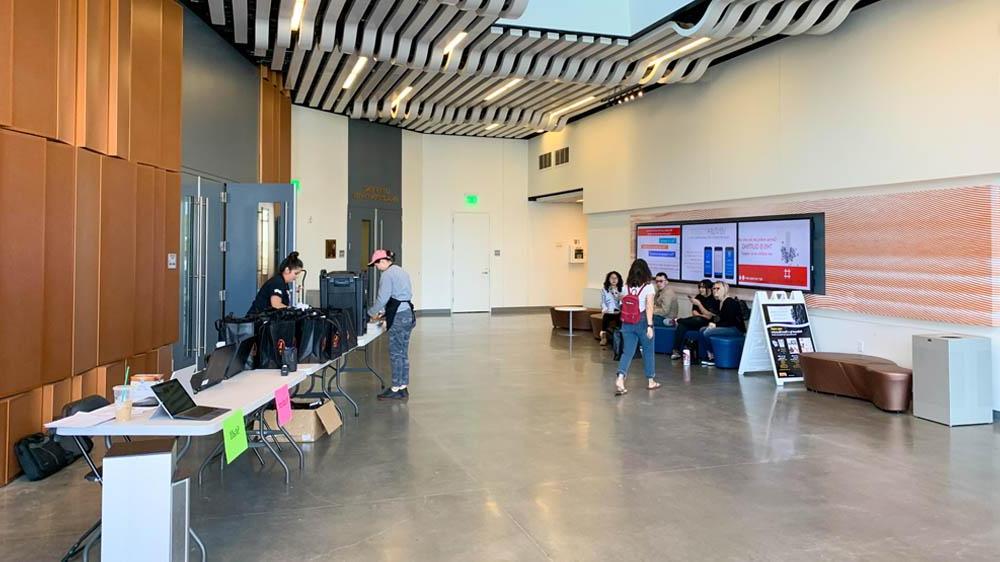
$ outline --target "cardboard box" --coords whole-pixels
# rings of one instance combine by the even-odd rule
[[[326,435],[331,434],[343,424],[338,412],[331,402],[327,401],[317,408],[309,409],[292,409],[292,418],[284,427],[296,442],[305,443],[314,442]],[[266,410],[265,415],[266,422],[273,428],[277,428],[276,410]],[[288,441],[281,435],[276,438],[281,441]]]

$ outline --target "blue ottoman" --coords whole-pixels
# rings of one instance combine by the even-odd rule
[[[734,369],[739,367],[745,338],[742,334],[738,336],[714,336],[710,338],[715,357],[715,366],[719,368],[728,369]]]
[[[675,328],[672,326],[654,326],[654,349],[655,353],[660,353],[667,354],[671,353],[675,334]]]

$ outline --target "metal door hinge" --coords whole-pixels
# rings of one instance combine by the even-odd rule
[[[228,241],[220,241],[219,244],[219,250],[224,253],[228,251]]]
[[[226,290],[224,289],[219,291],[219,298],[220,302],[224,302],[226,299]]]
[[[220,194],[220,200],[223,204],[228,202],[228,192],[226,191],[221,191]]]

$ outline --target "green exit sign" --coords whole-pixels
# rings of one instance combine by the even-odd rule
[[[466,205],[471,206],[476,206],[479,202],[479,198],[477,194],[465,194],[465,201]]]
[[[301,190],[301,185],[300,180],[296,179],[292,179],[291,182],[296,192],[300,192]]]

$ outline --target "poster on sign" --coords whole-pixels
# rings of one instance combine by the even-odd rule
[[[636,231],[636,257],[645,260],[653,273],[663,272],[667,274],[668,279],[677,280],[681,279],[680,260],[680,242],[681,230],[680,226],[670,225],[639,225]]]
[[[769,295],[766,291],[758,291],[755,295],[745,344],[739,370],[740,374],[770,369],[778,385],[804,380],[799,359],[800,354],[816,351],[803,292],[797,291],[789,293],[776,291]]]

